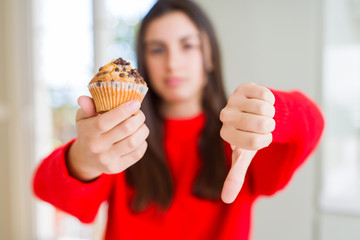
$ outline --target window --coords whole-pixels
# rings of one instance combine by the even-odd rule
[[[134,50],[134,44],[135,34],[140,21],[153,4],[154,0],[133,1],[115,0],[98,1],[86,0],[54,0],[50,1],[42,0],[32,0],[33,8],[34,23],[33,27],[34,45],[34,66],[37,126],[36,127],[36,159],[40,160],[47,155],[56,147],[67,142],[76,136],[75,115],[78,108],[76,99],[81,95],[89,95],[87,85],[98,68],[112,59],[122,57],[136,65],[136,58]],[[103,235],[104,225],[106,221],[106,205],[102,206],[94,224],[82,224],[77,219],[46,203],[36,200],[36,239],[101,239]]]
[[[359,1],[338,1],[328,0],[324,2],[326,11],[324,25],[325,30],[323,60],[324,65],[323,70],[323,87],[324,111],[327,122],[326,132],[323,141],[323,191],[320,199],[321,205],[324,210],[329,211],[356,214],[360,214],[360,93],[360,41],[359,34],[360,6]]]
[[[36,159],[40,159],[50,153],[52,149],[76,136],[74,118],[77,107],[76,102],[77,96],[87,94],[86,86],[93,72],[93,55],[92,4],[91,0],[79,0],[75,1],[67,0],[56,1],[34,0],[33,5],[34,27],[34,69],[36,89],[37,130]],[[36,208],[36,234],[39,239],[59,239],[68,236],[76,236],[80,238],[89,238],[92,233],[91,228],[83,229],[72,227],[81,224],[74,218],[70,217],[46,203],[38,201]]]

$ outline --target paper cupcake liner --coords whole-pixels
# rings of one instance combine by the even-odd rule
[[[137,100],[141,103],[145,96],[148,90],[146,86],[139,84],[130,83],[124,82],[103,82],[99,83],[93,83],[88,85],[89,90],[93,98],[96,107],[96,111],[99,113],[105,112],[117,107],[123,103],[133,100]]]

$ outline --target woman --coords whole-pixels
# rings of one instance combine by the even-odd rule
[[[127,103],[102,115],[97,115],[92,100],[87,97],[79,97],[80,108],[77,113],[78,138],[54,151],[39,167],[34,179],[34,191],[40,198],[77,217],[84,222],[91,222],[95,218],[99,205],[104,201],[108,201],[109,205],[106,239],[139,239],[151,237],[158,239],[249,239],[251,224],[251,212],[254,201],[261,195],[271,195],[285,187],[295,171],[316,147],[320,138],[324,124],[322,116],[315,104],[300,92],[282,92],[252,83],[242,84],[226,100],[223,88],[219,52],[214,32],[208,20],[201,10],[192,2],[183,0],[167,1],[159,0],[143,20],[138,37],[137,50],[139,71],[148,82],[149,92],[140,111],[138,102]]]

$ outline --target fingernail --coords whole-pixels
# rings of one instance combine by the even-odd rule
[[[134,101],[130,101],[128,105],[129,109],[134,111],[140,108],[140,102],[136,100],[132,100]]]

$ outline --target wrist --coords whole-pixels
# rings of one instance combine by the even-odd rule
[[[79,143],[77,139],[76,141],[72,143],[68,150],[66,157],[66,160],[65,160],[68,173],[70,176],[78,180],[85,182],[89,182],[94,180],[101,175],[101,172],[99,171],[89,169],[88,164],[82,164],[85,162],[80,158],[81,154],[78,149],[78,145]]]

